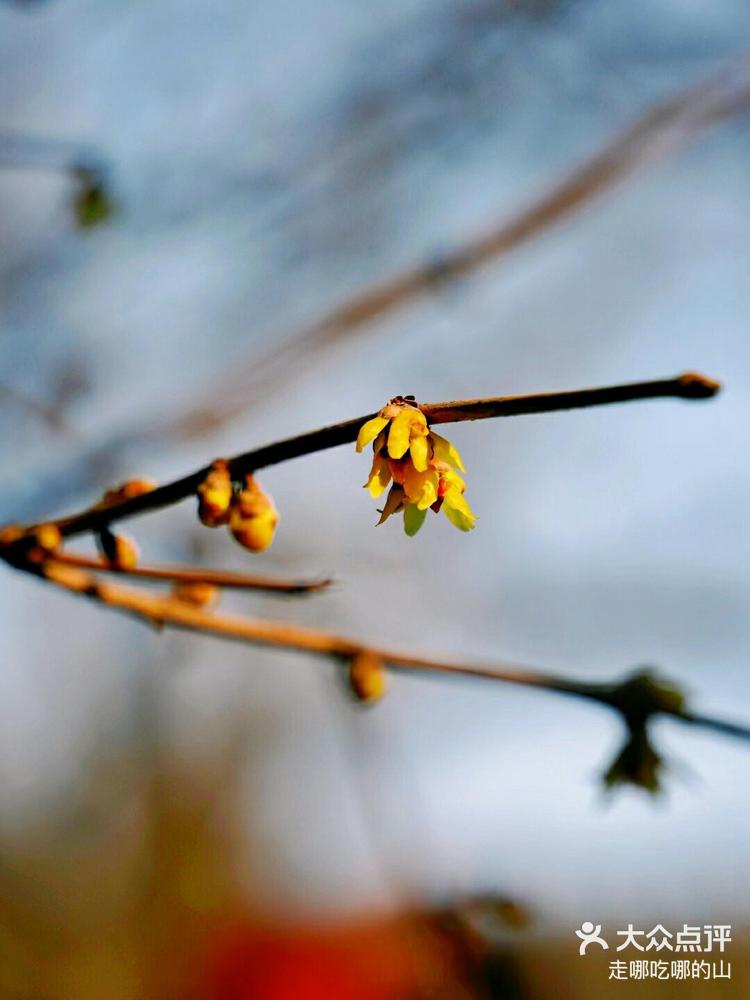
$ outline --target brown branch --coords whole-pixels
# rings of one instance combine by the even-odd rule
[[[240,368],[236,362],[219,378],[220,392],[212,388],[203,402],[175,419],[166,429],[167,436],[185,437],[213,431],[232,418],[254,406],[271,385],[280,385],[301,357],[308,366],[313,351],[324,349],[445,283],[471,273],[514,250],[586,206],[591,201],[611,191],[632,176],[664,160],[711,127],[750,106],[750,58],[744,56],[730,63],[721,74],[694,85],[653,107],[563,180],[518,214],[426,265],[415,267],[357,295],[322,318],[282,338],[282,346],[265,356],[256,357]]]
[[[698,373],[686,373],[674,378],[579,390],[446,402],[421,404],[420,408],[431,424],[436,424],[549,412],[655,398],[677,398],[687,400],[703,400],[713,396],[721,390],[718,382]],[[182,478],[130,499],[104,507],[92,507],[80,513],[54,521],[63,536],[68,537],[99,529],[111,523],[171,505],[194,494],[211,467],[205,466]],[[355,441],[361,425],[376,414],[370,413],[356,418],[264,446],[226,460],[231,472],[237,478],[265,467]],[[0,557],[6,557],[0,547]]]
[[[44,577],[67,590],[160,627],[167,625],[183,630],[246,642],[257,646],[291,650],[348,662],[364,650],[392,669],[481,679],[539,689],[593,701],[621,713],[627,722],[633,711],[633,680],[593,683],[573,680],[556,675],[521,667],[501,666],[483,666],[439,660],[398,650],[366,644],[332,633],[288,623],[253,619],[248,617],[214,613],[181,601],[175,597],[149,594],[137,589],[99,581],[85,570],[53,563],[45,565]],[[665,715],[686,723],[750,740],[750,727],[687,712],[680,704],[658,703],[649,708],[644,716]]]
[[[726,735],[750,741],[750,726],[745,725],[715,718],[686,712],[681,717],[681,721],[699,727],[708,729]]]
[[[222,588],[241,590],[258,590],[287,595],[309,594],[329,587],[332,582],[329,578],[310,581],[276,579],[271,577],[234,573],[225,571],[187,567],[162,566],[158,567],[137,566],[126,569],[95,558],[63,551],[56,551],[53,555],[45,557],[45,562],[102,573],[109,573],[141,580],[179,584],[206,584]]]

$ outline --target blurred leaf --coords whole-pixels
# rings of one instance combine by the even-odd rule
[[[104,175],[100,170],[78,166],[73,171],[77,186],[73,198],[72,207],[75,220],[78,227],[84,229],[92,228],[110,219],[114,212],[114,206],[108,184]]]
[[[662,790],[661,775],[664,765],[662,759],[651,744],[646,727],[644,726],[630,732],[626,741],[612,763],[603,775],[604,784],[609,789],[625,784],[636,786],[653,795],[659,794]]]

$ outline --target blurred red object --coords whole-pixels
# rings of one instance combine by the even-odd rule
[[[248,926],[225,929],[215,937],[205,965],[205,983],[199,995],[201,1000],[406,1000],[424,996],[441,997],[466,995],[457,980],[449,952],[440,939],[416,920],[400,920],[392,922],[326,930],[271,932]],[[452,979],[455,987],[443,992]]]

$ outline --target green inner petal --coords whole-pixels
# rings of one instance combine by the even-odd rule
[[[407,536],[412,537],[418,532],[425,520],[427,511],[421,510],[414,504],[407,504],[404,508],[404,529]]]

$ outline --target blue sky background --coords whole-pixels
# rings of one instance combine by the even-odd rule
[[[77,366],[89,386],[68,415],[74,434],[58,435],[5,402],[0,428],[3,520],[34,516],[89,502],[117,475],[175,476],[214,456],[372,410],[397,392],[432,400],[573,387],[664,376],[694,367],[726,382],[722,397],[707,405],[660,402],[457,426],[450,436],[463,451],[478,529],[465,537],[436,517],[411,541],[393,524],[374,530],[374,506],[362,489],[367,460],[344,448],[270,469],[262,479],[283,511],[278,541],[253,567],[281,573],[335,572],[335,591],[299,605],[239,596],[226,603],[437,655],[525,663],[594,680],[652,663],[688,688],[700,710],[750,720],[748,537],[750,123],[739,115],[607,198],[486,270],[391,315],[353,342],[302,359],[295,375],[217,435],[171,447],[125,447],[129,428],[158,425],[218,382],[221,374],[371,282],[433,256],[513,213],[651,104],[721,68],[749,36],[750,8],[741,1],[505,4],[488,2],[282,3],[59,0],[0,8],[0,132],[57,137],[95,147],[110,161],[120,213],[108,226],[82,234],[70,224],[68,181],[53,174],[5,171],[0,176],[0,377],[37,400],[50,397],[63,366]],[[327,663],[144,629],[6,572],[0,580],[0,834],[9,863],[20,837],[42,851],[63,838],[106,852],[139,816],[138,746],[154,726],[163,745],[197,775],[241,740],[232,807],[239,820],[236,866],[249,899],[274,911],[328,911],[488,889],[525,899],[546,923],[650,915],[686,922],[747,916],[749,749],[664,722],[656,736],[676,770],[660,803],[626,790],[604,807],[597,777],[622,739],[616,719],[583,703],[487,684],[394,676],[386,702],[367,714],[349,707]],[[221,533],[201,531],[187,506],[132,525],[148,559],[200,559],[212,565],[249,569],[251,560]],[[86,784],[105,768],[109,796],[91,809]],[[81,463],[106,442],[112,466]]]

